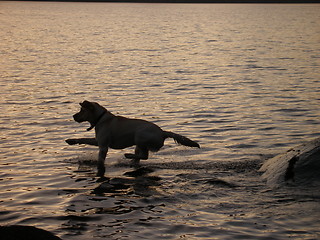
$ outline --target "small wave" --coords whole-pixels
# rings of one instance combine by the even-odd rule
[[[256,160],[238,161],[209,161],[211,162],[205,161],[195,161],[189,160],[191,161],[175,162],[150,162],[146,163],[142,162],[140,166],[158,169],[162,169],[183,170],[236,170],[256,170],[260,167],[261,163],[260,159]],[[131,163],[122,161],[115,164],[114,163],[114,167],[129,167]]]

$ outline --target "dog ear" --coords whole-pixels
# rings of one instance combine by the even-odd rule
[[[88,109],[92,109],[90,110],[94,109],[93,104],[90,102],[86,100],[84,102],[80,103],[79,103],[81,107]]]

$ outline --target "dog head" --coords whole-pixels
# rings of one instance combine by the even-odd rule
[[[106,109],[97,103],[95,102],[90,102],[85,100],[84,102],[80,103],[81,108],[79,112],[73,115],[74,120],[79,123],[87,121],[91,124],[90,130],[94,127],[103,115],[108,112]]]

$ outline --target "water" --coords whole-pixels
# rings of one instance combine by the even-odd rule
[[[1,199],[0,224],[19,224],[36,226],[50,231],[65,239],[320,239],[319,191],[293,188],[270,189],[261,179],[257,170],[263,161],[296,145],[319,136],[320,88],[319,76],[320,28],[320,5],[289,5],[157,4],[0,2],[0,28],[2,39],[0,43],[1,92],[0,99],[1,152],[0,193]],[[153,121],[165,129],[185,135],[199,142],[203,148],[198,150],[175,145],[173,141],[168,140],[164,148],[142,163],[144,167],[153,168],[155,172],[143,177],[129,177],[124,174],[133,170],[122,155],[129,150],[110,151],[106,163],[108,176],[112,178],[112,185],[101,190],[100,183],[96,183],[94,162],[98,149],[85,146],[68,146],[63,140],[72,137],[92,137],[94,132],[86,132],[87,124],[76,124],[71,115],[78,111],[78,103],[85,99],[97,101],[114,113]]]

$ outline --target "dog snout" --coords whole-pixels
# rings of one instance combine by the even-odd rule
[[[73,119],[77,122],[81,122],[82,121],[81,118],[80,114],[78,113],[73,115]]]

